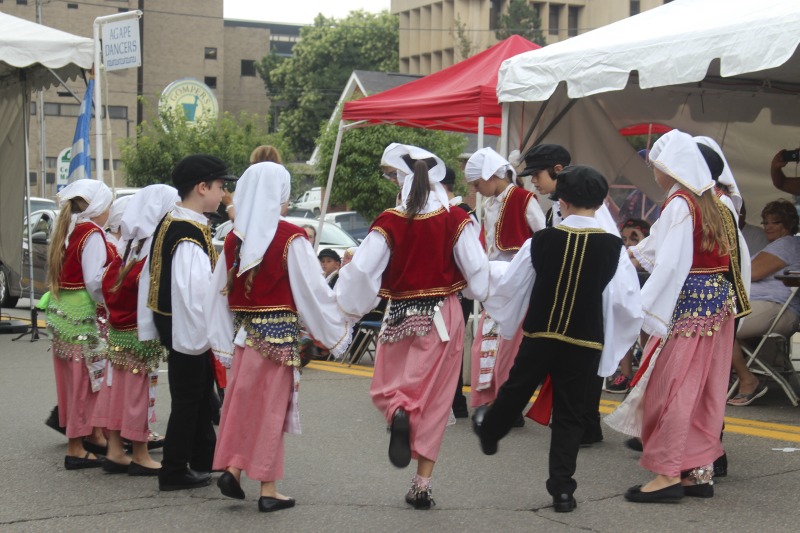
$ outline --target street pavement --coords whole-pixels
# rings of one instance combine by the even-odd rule
[[[226,499],[214,485],[196,490],[159,493],[156,479],[106,474],[99,470],[67,471],[63,468],[65,438],[42,424],[56,400],[51,352],[46,339],[31,343],[29,336],[13,343],[11,335],[0,335],[0,397],[0,462],[3,479],[0,531],[249,531],[267,529],[271,531],[547,531],[647,532],[674,531],[797,531],[800,520],[797,498],[800,488],[800,414],[774,386],[765,397],[749,407],[729,407],[725,443],[730,463],[728,477],[717,480],[715,498],[708,500],[686,498],[679,504],[631,504],[621,497],[627,488],[647,481],[652,476],[637,465],[638,454],[623,447],[625,437],[606,428],[604,442],[580,451],[576,476],[578,509],[568,514],[555,514],[545,487],[550,430],[530,422],[501,441],[497,456],[483,456],[467,419],[448,428],[434,476],[434,510],[414,512],[403,500],[414,468],[396,469],[388,462],[386,424],[369,399],[370,368],[315,361],[304,371],[301,389],[302,436],[286,436],[285,477],[278,490],[297,499],[296,508],[265,515],[257,511],[258,482],[243,478],[246,501]],[[158,389],[156,430],[164,434],[169,413],[168,368],[164,364]],[[604,394],[603,410],[608,413],[622,396]],[[27,316],[22,306],[14,311],[17,316]]]

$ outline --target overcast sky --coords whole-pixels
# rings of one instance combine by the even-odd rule
[[[361,9],[370,12],[379,12],[390,7],[390,0],[272,0],[264,2],[256,2],[252,0],[224,0],[224,18],[303,24],[311,24],[319,12],[328,17],[345,18],[350,11]]]

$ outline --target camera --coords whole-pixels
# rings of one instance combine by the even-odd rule
[[[784,162],[800,162],[800,149],[793,150],[783,150],[782,157]]]

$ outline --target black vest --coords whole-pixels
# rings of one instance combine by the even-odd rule
[[[549,338],[588,348],[602,350],[604,341],[603,324],[602,293],[615,274],[623,245],[621,239],[598,228],[579,229],[562,226],[544,229],[533,235],[531,247],[531,258],[536,274],[528,311],[523,324],[524,335],[533,338]]]

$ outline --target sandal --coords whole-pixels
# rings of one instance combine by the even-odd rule
[[[738,406],[748,406],[755,400],[765,395],[769,388],[765,385],[760,385],[751,393],[747,394],[739,393],[729,400],[727,401],[727,405]]]

